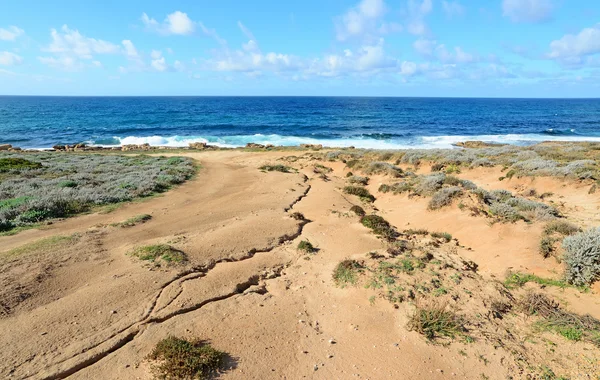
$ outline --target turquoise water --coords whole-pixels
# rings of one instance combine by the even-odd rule
[[[450,147],[453,142],[468,140],[478,140],[524,144],[545,140],[581,140],[600,141],[600,99],[462,99],[440,98],[365,98],[343,97],[0,97],[0,142],[27,148],[50,147],[55,144],[84,142],[105,146],[147,142],[153,145],[186,146],[190,142],[200,141],[223,146],[242,146],[249,142],[280,145],[297,145],[303,143],[319,143],[330,146],[351,146],[370,148],[423,148]]]

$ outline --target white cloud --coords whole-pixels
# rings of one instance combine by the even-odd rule
[[[135,60],[140,59],[140,56],[132,41],[128,40],[124,40],[123,39],[122,44],[124,48],[124,52],[125,56],[129,59]]]
[[[23,58],[20,56],[11,52],[3,51],[5,52],[0,52],[0,65],[7,66],[19,65],[23,62]]]
[[[529,22],[534,23],[544,21],[550,18],[552,13],[553,7],[551,0],[503,0],[502,5],[503,15],[509,18],[514,22]]]
[[[428,14],[432,12],[433,8],[432,0],[424,0],[421,2],[417,0],[408,0],[408,22],[406,28],[408,32],[414,35],[423,35],[428,33],[428,29],[424,21],[424,19]]]
[[[214,39],[221,45],[227,45],[227,41],[219,36],[215,29],[211,29],[206,27],[203,23],[199,22],[198,24],[205,35]]]
[[[554,59],[566,65],[577,65],[585,62],[584,57],[599,53],[600,53],[600,23],[590,28],[586,28],[582,30],[576,35],[568,34],[557,40],[550,42],[550,51],[547,55],[548,58]]]
[[[378,20],[384,15],[386,8],[383,0],[363,0],[354,7],[350,9],[344,14],[334,20],[336,29],[336,37],[340,42],[355,37],[361,37],[376,30]]]
[[[413,44],[414,49],[421,55],[427,57],[429,57],[433,55],[434,50],[438,43],[434,40],[422,39],[417,39]]]
[[[152,50],[151,54],[151,58],[154,59],[158,59],[162,57],[162,52],[158,50]]]
[[[454,47],[454,53],[446,49],[445,45],[441,44],[436,48],[436,52],[439,59],[442,63],[450,64],[461,63],[471,63],[476,61],[476,58],[471,54],[464,52],[461,47]]]
[[[406,76],[412,76],[416,74],[418,69],[417,65],[415,62],[403,61],[401,65],[400,70],[400,74]]]
[[[191,20],[187,14],[180,11],[176,11],[167,15],[164,21],[160,23],[153,18],[151,18],[145,13],[142,14],[141,19],[146,28],[157,32],[164,35],[189,35],[195,32],[195,23]]]
[[[15,26],[9,26],[8,29],[0,28],[0,40],[5,41],[15,41],[16,39],[24,34],[24,30],[19,28]]]
[[[256,40],[256,39],[250,30],[240,21],[238,21],[238,26],[245,36],[250,40]]]
[[[42,49],[43,51],[55,54],[64,54],[73,55],[82,59],[91,59],[94,54],[109,54],[116,53],[120,50],[119,46],[103,40],[85,37],[77,30],[70,29],[66,24],[61,29],[62,33],[55,29],[51,29],[51,35],[52,41],[48,47]]]
[[[81,61],[74,57],[66,56],[61,57],[38,57],[38,59],[42,64],[58,69],[66,71],[77,71],[83,69],[85,66]]]
[[[451,18],[463,16],[465,13],[465,8],[457,1],[449,1],[443,0],[442,3],[443,9],[447,17]]]
[[[160,57],[162,58],[154,59],[151,62],[151,66],[156,70],[160,72],[163,72],[168,70],[168,66],[164,57]]]

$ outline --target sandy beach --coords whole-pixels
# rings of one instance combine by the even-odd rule
[[[189,151],[170,153],[191,158],[201,166],[193,178],[154,198],[124,204],[111,212],[90,212],[0,238],[2,304],[10,305],[0,317],[0,377],[19,379],[152,379],[152,362],[147,357],[159,340],[172,336],[203,339],[227,355],[218,379],[419,379],[594,378],[600,374],[600,352],[589,339],[568,339],[549,329],[539,329],[539,315],[529,315],[519,306],[528,293],[541,294],[559,303],[561,310],[600,319],[600,304],[597,283],[583,289],[571,286],[554,286],[535,280],[510,287],[506,281],[511,272],[560,281],[563,277],[564,261],[539,254],[546,221],[535,219],[502,222],[468,209],[472,194],[433,210],[428,196],[380,191],[382,184],[392,185],[395,177],[383,172],[364,174],[364,167],[349,168],[348,159],[332,159],[327,150],[235,150]],[[591,189],[593,181],[537,175],[498,179],[507,173],[501,166],[474,167],[462,166],[451,175],[490,191],[503,189],[557,208],[561,219],[584,229],[600,224],[600,199]],[[425,336],[414,327],[414,316],[418,309],[435,303],[461,317],[461,330],[445,336]],[[130,255],[137,247],[163,244],[185,254],[186,260],[172,265],[150,263]],[[431,174],[433,162],[404,163],[391,157],[363,158],[357,160],[382,162],[416,176]],[[354,205],[387,221],[394,237],[376,236],[352,210]],[[372,203],[349,192],[350,170],[354,176],[369,176],[364,187],[375,198]],[[359,269],[343,278],[334,274],[344,260]],[[128,226],[118,224],[143,213],[151,219]],[[288,172],[260,170],[265,165],[284,165]],[[310,242],[309,248],[298,248],[300,242]]]

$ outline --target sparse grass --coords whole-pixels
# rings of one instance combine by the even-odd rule
[[[0,258],[8,258],[16,256],[26,255],[32,253],[40,251],[46,251],[55,250],[61,247],[71,244],[79,239],[79,235],[75,234],[70,236],[54,236],[38,240],[10,250],[5,252],[0,252]]]
[[[529,315],[534,315],[541,318],[535,325],[542,330],[554,331],[569,340],[578,341],[586,341],[600,347],[600,321],[589,315],[580,315],[566,311],[560,308],[558,304],[544,295],[539,293],[530,292],[520,301],[519,305],[524,312]]]
[[[399,235],[395,228],[388,223],[385,219],[377,215],[367,215],[361,218],[361,224],[366,227],[372,230],[374,234],[375,234],[389,241],[395,240]]]
[[[274,165],[264,165],[259,168],[260,170],[269,172],[274,171],[285,173],[292,173],[296,171],[292,168],[284,165],[278,164]]]
[[[361,217],[365,216],[366,214],[365,210],[361,207],[357,205],[355,205],[350,208],[350,212],[352,212],[358,216]]]
[[[428,235],[429,233],[429,231],[425,229],[407,229],[403,231],[404,234],[409,235]]]
[[[350,285],[354,285],[358,282],[358,278],[359,274],[363,269],[363,265],[355,260],[351,260],[347,259],[339,263],[334,270],[332,277],[337,286],[344,287]]]
[[[144,223],[152,219],[152,216],[148,214],[141,214],[128,219],[122,222],[118,223],[111,224],[111,226],[116,227],[120,227],[124,228],[128,227],[132,227],[136,225]]]
[[[531,274],[522,273],[518,272],[509,273],[504,283],[508,289],[521,287],[530,282],[536,283],[543,286],[550,286],[562,288],[573,287],[572,285],[567,282],[563,280],[548,279]],[[585,290],[585,287],[579,287],[580,290]]]
[[[313,244],[311,243],[307,240],[302,240],[298,245],[297,249],[306,253],[313,253],[317,251]]]
[[[165,380],[186,379],[208,379],[212,373],[223,367],[224,361],[226,354],[213,348],[207,343],[198,339],[188,340],[171,336],[158,342],[154,349],[146,358],[155,362],[151,367],[155,379]]]
[[[449,310],[445,304],[439,303],[434,303],[430,305],[417,305],[415,311],[410,317],[408,325],[408,329],[419,333],[425,336],[428,340],[433,340],[439,337],[453,338],[464,333],[463,321],[461,317]]]
[[[446,241],[446,242],[450,242],[452,239],[452,235],[446,232],[432,232],[431,235],[432,237],[442,239]]]
[[[543,233],[547,235],[552,235],[553,233],[557,233],[563,236],[569,236],[576,233],[580,231],[578,227],[566,221],[560,220],[555,220],[548,223],[544,228]]]
[[[160,244],[156,245],[150,245],[136,248],[131,254],[133,256],[141,260],[146,261],[160,265],[159,262],[163,260],[167,265],[172,264],[179,264],[184,262],[187,260],[186,256],[183,252],[165,244]]]
[[[353,176],[348,177],[348,182],[352,184],[360,185],[365,186],[368,184],[369,180],[369,178],[368,177],[356,176],[353,175]]]
[[[357,186],[346,186],[343,191],[347,194],[358,196],[361,200],[368,202],[374,202],[375,198],[366,188]]]

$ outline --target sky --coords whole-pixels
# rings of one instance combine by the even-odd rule
[[[66,0],[0,0],[0,95],[61,95],[84,96],[131,95],[142,96],[179,95],[420,96],[463,97],[600,97],[600,0],[305,0],[301,1],[243,0],[98,1]]]

